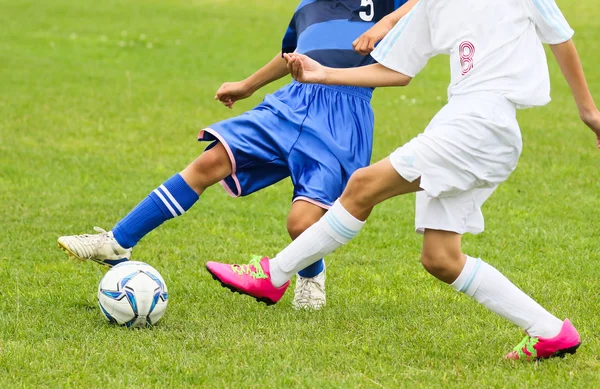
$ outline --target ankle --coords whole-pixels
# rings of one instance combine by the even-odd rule
[[[132,238],[117,224],[109,233],[117,243],[122,248],[126,250],[134,247],[137,242]]]
[[[271,284],[276,288],[280,288],[284,285],[290,280],[291,276],[286,272],[281,269],[276,260],[276,258],[269,260],[269,272]]]

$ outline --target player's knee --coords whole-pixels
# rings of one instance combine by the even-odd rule
[[[310,215],[301,215],[295,214],[289,216],[287,220],[287,229],[290,236],[294,239],[303,233],[307,229],[319,220],[315,218]]]
[[[373,202],[374,196],[373,189],[376,178],[368,168],[361,168],[353,173],[349,181],[343,197],[346,201],[350,201],[360,208],[371,208],[375,205]]]
[[[449,273],[454,273],[455,263],[461,259],[462,253],[460,252],[455,252],[444,247],[436,246],[438,247],[429,247],[425,246],[422,251],[421,256],[421,262],[424,268],[432,275],[441,280],[447,280],[449,277]]]

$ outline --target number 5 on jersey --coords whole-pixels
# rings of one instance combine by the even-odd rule
[[[361,7],[368,7],[367,11],[362,11],[359,13],[359,17],[364,21],[369,22],[373,20],[374,14],[374,5],[373,0],[361,0]]]

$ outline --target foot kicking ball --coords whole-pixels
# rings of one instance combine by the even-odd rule
[[[162,277],[157,270],[145,263],[136,261],[128,261],[116,265],[107,272],[99,284],[98,293],[98,302],[102,312],[109,322],[130,327],[143,327],[156,324],[164,314],[168,303],[168,296],[167,287]]]

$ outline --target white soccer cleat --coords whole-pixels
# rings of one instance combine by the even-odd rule
[[[294,309],[303,309],[318,310],[326,305],[326,296],[325,287],[326,273],[324,269],[321,273],[316,276],[311,278],[307,278],[297,275],[296,282],[295,293],[292,305]]]
[[[81,260],[91,260],[96,262],[105,266],[111,267],[119,263],[130,260],[132,249],[124,249],[114,238],[112,232],[108,232],[98,227],[94,227],[94,230],[100,234],[89,234],[70,236],[63,236],[58,239],[58,246],[69,255],[69,257]]]

